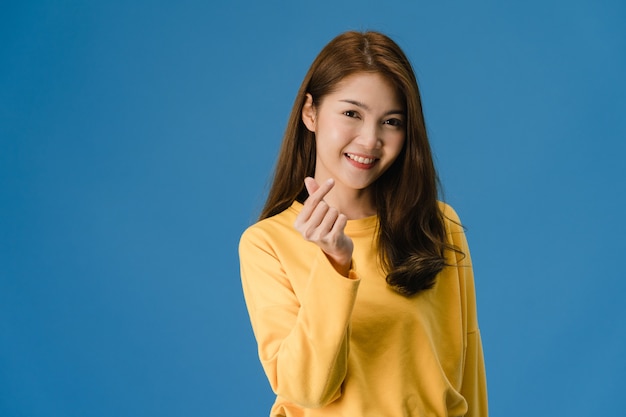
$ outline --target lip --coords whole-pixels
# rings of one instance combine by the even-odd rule
[[[379,160],[380,159],[370,155],[357,154],[349,152],[351,153],[345,153],[344,156],[349,163],[354,166],[360,169],[370,169],[376,165]]]

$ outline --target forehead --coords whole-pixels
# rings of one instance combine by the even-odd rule
[[[335,101],[350,100],[354,100],[362,102],[372,106],[381,107],[393,106],[394,107],[401,107],[403,101],[396,85],[388,78],[377,72],[358,72],[347,76],[337,83],[334,90],[326,97]]]

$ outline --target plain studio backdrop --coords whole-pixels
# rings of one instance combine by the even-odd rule
[[[480,323],[484,342],[492,416],[572,416],[617,415],[623,411],[626,338],[624,243],[626,108],[626,3],[617,0],[478,2],[363,1],[358,2],[60,1],[4,2],[0,8],[0,414],[4,416],[266,416],[273,398],[260,365],[240,286],[237,246],[240,234],[258,215],[293,99],[306,70],[320,49],[338,33],[351,29],[383,31],[395,39],[411,58],[420,84],[428,128],[445,193],[465,224],[474,262]]]

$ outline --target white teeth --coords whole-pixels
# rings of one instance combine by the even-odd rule
[[[358,162],[362,164],[367,164],[367,165],[371,164],[376,160],[373,158],[365,158],[348,153],[346,155],[351,159]]]

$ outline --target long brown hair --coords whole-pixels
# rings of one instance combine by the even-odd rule
[[[377,32],[360,32],[350,31],[339,35],[326,45],[313,62],[300,87],[287,125],[268,197],[259,219],[270,217],[283,211],[296,200],[303,202],[308,195],[304,186],[304,177],[314,175],[316,156],[314,133],[308,130],[302,120],[302,111],[308,92],[313,98],[314,103],[318,103],[335,88],[339,82],[347,76],[359,72],[376,72],[387,78],[397,89],[406,109],[406,140],[400,155],[389,168],[372,186],[379,221],[378,238],[381,265],[387,274],[387,283],[398,292],[408,296],[433,287],[438,273],[446,266],[444,254],[445,249],[457,250],[446,244],[443,215],[437,202],[439,182],[433,161],[425,125],[418,86],[412,66],[401,48],[387,36]]]

